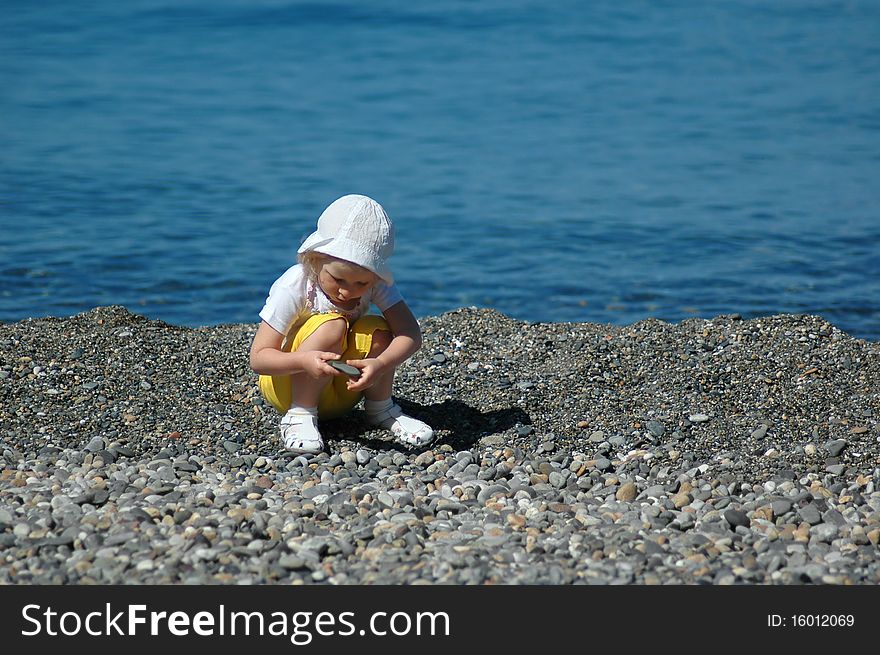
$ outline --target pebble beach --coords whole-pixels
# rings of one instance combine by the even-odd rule
[[[652,319],[624,326],[583,323],[527,323],[487,309],[466,308],[421,319],[424,347],[398,371],[395,396],[404,409],[435,427],[436,443],[422,450],[407,450],[364,423],[360,408],[345,419],[321,424],[328,450],[316,456],[297,456],[280,450],[275,409],[261,400],[247,354],[257,324],[187,328],[145,318],[118,305],[63,318],[41,318],[0,325],[0,584],[601,584],[756,584],[880,584],[880,344],[853,338],[815,315],[782,315],[745,320],[735,314],[671,324]]]

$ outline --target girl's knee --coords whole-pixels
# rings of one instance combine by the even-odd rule
[[[393,334],[389,331],[385,330],[377,330],[373,332],[370,352],[370,356],[377,356],[386,350],[389,346],[393,338]]]
[[[310,350],[321,350],[342,352],[345,346],[348,329],[348,323],[344,318],[340,318],[326,321],[317,327],[311,335],[300,345],[299,349],[305,347]]]

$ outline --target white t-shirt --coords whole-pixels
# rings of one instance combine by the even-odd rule
[[[380,280],[361,297],[360,302],[354,309],[344,309],[335,305],[323,292],[317,283],[309,279],[301,264],[296,264],[290,268],[272,284],[264,306],[259,314],[260,318],[281,334],[290,335],[313,314],[334,312],[345,316],[351,323],[366,314],[371,304],[375,304],[382,313],[403,299],[396,286],[388,284]]]

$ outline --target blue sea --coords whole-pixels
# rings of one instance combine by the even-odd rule
[[[298,2],[275,0],[43,0],[34,3],[2,1],[0,28],[0,320],[69,315],[110,303],[178,325],[256,322],[270,284],[293,262],[296,249],[328,202],[347,193],[367,194],[382,203],[397,225],[398,247],[392,260],[402,293],[419,318],[470,305],[495,308],[517,319],[625,324],[651,317],[671,321],[736,312],[746,318],[783,312],[819,314],[856,337],[880,340],[880,3],[875,0],[611,0],[480,0]]]

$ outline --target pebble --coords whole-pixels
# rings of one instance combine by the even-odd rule
[[[725,511],[723,514],[724,519],[730,524],[730,526],[735,528],[739,526],[747,529],[750,525],[750,520],[746,513],[740,510],[731,509]]]
[[[810,537],[825,542],[830,542],[838,535],[838,526],[831,524],[823,523],[811,527],[810,532]]]
[[[786,515],[792,509],[792,504],[789,500],[785,499],[780,499],[771,501],[771,508],[774,516],[778,516],[777,517]]]
[[[615,496],[618,501],[626,502],[630,502],[636,498],[637,494],[637,488],[634,482],[626,482],[617,490]]]
[[[715,584],[879,584],[880,443],[873,413],[879,394],[878,345],[850,338],[816,317],[783,315],[751,320],[693,319],[674,325],[652,320],[621,327],[587,324],[524,324],[489,310],[464,309],[421,320],[426,346],[398,371],[395,394],[407,409],[433,423],[439,438],[427,449],[404,449],[385,432],[365,426],[357,409],[351,420],[327,422],[324,454],[293,456],[278,449],[277,414],[262,402],[245,357],[256,325],[173,328],[110,306],[54,322],[27,321],[0,325],[5,400],[0,409],[0,584]],[[806,361],[822,370],[821,386],[786,374]],[[694,391],[696,365],[701,387]]]
[[[686,493],[679,493],[674,495],[671,499],[676,509],[680,509],[690,504],[693,500],[690,494]]]
[[[657,437],[661,437],[665,431],[665,426],[658,421],[654,420],[649,420],[646,425],[646,427],[650,433]]]
[[[812,525],[816,525],[822,521],[821,513],[815,503],[810,503],[797,510],[801,520]]]
[[[824,448],[828,451],[829,455],[833,457],[837,457],[842,452],[846,445],[845,441],[841,439],[836,440],[832,440],[825,443]]]
[[[105,441],[102,437],[96,436],[91,439],[86,446],[85,451],[93,453],[102,450],[106,447]]]

